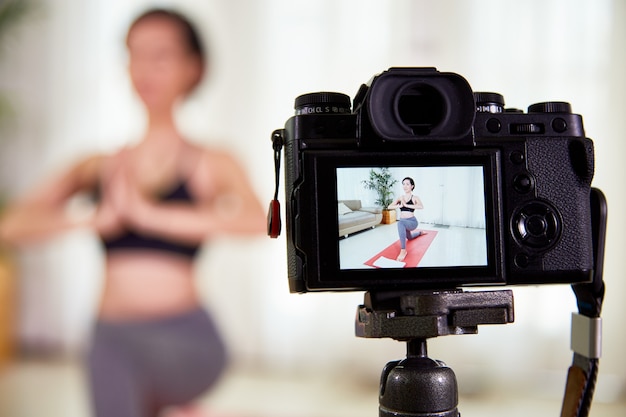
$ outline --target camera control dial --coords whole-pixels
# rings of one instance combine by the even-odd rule
[[[526,204],[516,211],[512,219],[512,227],[514,235],[519,242],[523,245],[538,249],[547,249],[556,243],[561,234],[561,221],[556,209],[546,202],[542,201],[533,201]]]
[[[563,114],[572,114],[572,109],[569,102],[552,101],[550,102],[542,102],[531,105],[528,108],[528,113]],[[563,133],[567,131],[568,127],[568,122],[563,118],[557,117],[552,120],[551,125],[552,129],[557,133]]]
[[[528,107],[528,113],[563,113],[572,114],[571,104],[567,102],[560,102],[556,101],[554,102],[542,102],[533,104]]]

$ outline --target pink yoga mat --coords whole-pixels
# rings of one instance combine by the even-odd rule
[[[405,268],[416,267],[419,263],[437,234],[437,231],[428,230],[426,231],[422,230],[422,235],[412,240],[407,240],[406,247],[407,255],[403,261]],[[365,265],[377,267],[375,264],[378,259],[382,257],[395,261],[400,251],[400,243],[398,239],[397,241],[387,247],[373,257],[366,261]],[[400,264],[398,267],[402,267]]]

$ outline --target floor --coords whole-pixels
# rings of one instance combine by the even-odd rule
[[[212,416],[271,417],[350,417],[377,416],[378,398],[376,383],[369,381],[355,381],[344,375],[302,375],[234,369],[229,371],[215,390],[201,399],[201,406]],[[75,360],[23,360],[0,369],[0,417],[88,417],[88,404],[80,366]],[[460,397],[459,409],[464,417],[487,417],[507,415],[507,417],[558,416],[560,412],[560,401],[523,397],[524,395],[506,395]],[[590,417],[626,416],[626,404],[605,404],[597,402],[593,405]]]
[[[485,229],[481,229],[454,227],[446,227],[428,224],[420,224],[418,229],[426,231],[433,230],[438,232],[435,238],[421,260],[419,266],[455,266],[486,265],[487,261],[486,248],[486,236]],[[342,238],[339,242],[341,269],[359,269],[368,268],[363,263],[399,239],[396,223],[392,224],[381,224],[372,229],[367,229],[361,232],[353,234],[346,238]]]

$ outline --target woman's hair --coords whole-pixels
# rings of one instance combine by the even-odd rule
[[[412,191],[415,187],[415,184],[413,179],[410,177],[406,177],[402,180],[402,184],[405,180],[408,180],[410,183],[412,187]]]
[[[160,8],[154,8],[146,11],[140,15],[133,21],[128,30],[128,35],[136,25],[144,21],[155,19],[161,19],[174,23],[179,29],[183,39],[190,53],[199,58],[203,67],[208,59],[208,54],[199,34],[197,30],[190,20],[179,12]]]

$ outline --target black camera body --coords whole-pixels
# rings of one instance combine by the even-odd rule
[[[296,98],[296,113],[279,132],[284,143],[288,272],[290,292],[357,290],[376,291],[434,290],[476,285],[579,283],[591,281],[593,269],[590,198],[594,159],[593,142],[585,136],[581,115],[573,114],[567,102],[549,102],[532,105],[527,112],[505,109],[502,96],[495,93],[474,93],[466,80],[458,74],[440,72],[433,68],[390,68],[360,87],[351,107],[350,97],[339,93],[310,93]],[[422,240],[418,264],[401,263],[388,254],[398,237],[394,220],[346,237],[338,236],[344,215],[342,201],[359,201],[364,206],[372,206],[372,192],[363,185],[369,172],[387,172],[399,183],[403,176],[415,178],[415,193],[423,201],[424,211],[414,210],[423,234],[406,244]],[[377,217],[384,207],[368,211]],[[357,210],[356,215],[369,215],[367,210]]]

